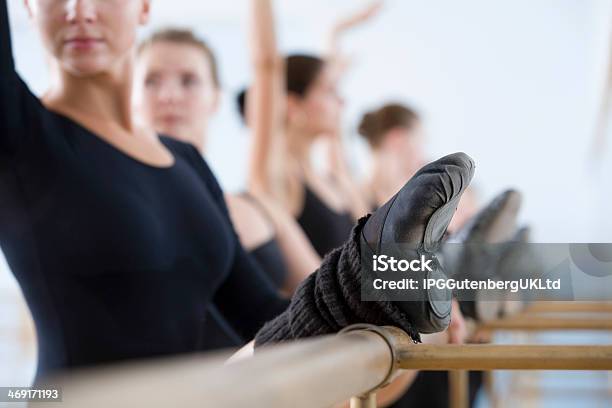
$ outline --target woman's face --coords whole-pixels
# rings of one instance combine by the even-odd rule
[[[338,92],[337,85],[337,79],[329,67],[324,66],[317,78],[312,84],[303,98],[298,98],[290,97],[289,108],[290,115],[289,120],[293,122],[293,125],[299,127],[305,132],[314,136],[329,135],[335,134],[338,130],[340,122],[343,105],[344,103]]]
[[[134,99],[137,112],[145,121],[159,132],[193,144],[202,149],[203,139],[210,116],[216,111],[218,99],[218,88],[214,81],[209,57],[200,49],[192,45],[161,41],[152,44],[144,49],[138,59],[136,66]]]
[[[110,72],[120,62],[130,56],[135,40],[137,27],[148,20],[150,0],[25,0],[30,15],[40,33],[46,50],[59,64],[61,68],[76,76],[87,76]]]

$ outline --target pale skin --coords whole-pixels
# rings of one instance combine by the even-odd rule
[[[371,207],[368,200],[369,192],[363,192],[356,182],[346,156],[346,150],[343,144],[341,126],[338,121],[336,131],[331,133],[325,141],[327,150],[327,176],[332,178],[352,203],[351,210],[353,216],[357,218],[371,211]],[[378,0],[372,2],[365,7],[337,21],[330,32],[328,41],[327,62],[336,78],[340,78],[348,69],[351,63],[351,57],[346,55],[342,52],[341,41],[344,36],[355,28],[368,22],[376,17],[383,7],[384,1]]]
[[[145,0],[135,1],[111,0],[104,2],[84,1],[27,0],[25,3],[31,19],[38,29],[50,58],[51,76],[51,86],[41,99],[45,107],[70,118],[92,131],[111,145],[138,160],[155,167],[171,167],[175,158],[162,144],[153,129],[135,122],[130,103],[133,65],[132,47],[134,43],[136,28],[149,20],[150,2]]]
[[[217,111],[220,100],[220,92],[213,78],[211,63],[208,56],[194,45],[165,41],[157,41],[141,51],[136,59],[133,101],[137,118],[152,127],[161,134],[167,135],[192,144],[197,147],[200,152],[204,152],[207,140],[209,122]]]
[[[302,210],[304,198],[304,182],[331,208],[338,212],[349,212],[355,219],[367,214],[367,207],[356,185],[345,172],[332,173],[333,178],[324,176],[314,169],[310,156],[314,142],[322,138],[334,139],[338,137],[338,131],[343,102],[337,93],[338,71],[331,60],[323,68],[303,98],[285,92],[284,67],[276,46],[272,6],[270,0],[251,0],[251,54],[254,72],[254,83],[247,96],[247,120],[252,130],[255,152],[251,161],[249,185],[253,191],[263,191],[271,196],[296,218]],[[346,28],[353,26],[346,23]]]
[[[369,202],[378,207],[382,205],[400,190],[406,181],[412,177],[421,167],[427,163],[424,157],[423,147],[424,135],[421,124],[417,123],[412,128],[398,127],[389,130],[381,137],[381,141],[376,147],[372,147],[372,171],[370,177],[363,186],[363,194],[368,196]]]

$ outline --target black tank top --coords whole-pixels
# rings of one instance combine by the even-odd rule
[[[342,245],[348,238],[354,224],[352,217],[348,212],[336,212],[328,206],[305,184],[304,187],[305,193],[303,209],[297,220],[316,251],[322,257],[332,250]]]
[[[249,252],[254,258],[262,269],[278,289],[282,289],[286,281],[289,272],[287,267],[281,250],[277,240],[275,231],[275,235],[269,240],[261,244]],[[243,192],[241,196],[252,204],[262,215],[274,229],[274,223],[267,211],[254,196],[247,192]]]

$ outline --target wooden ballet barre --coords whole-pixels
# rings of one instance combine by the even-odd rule
[[[479,371],[500,370],[612,370],[612,346],[599,346],[517,345],[474,344],[466,345],[433,345],[421,344],[400,351],[400,368],[405,369],[434,370],[475,370]]]
[[[516,346],[494,345],[415,345],[405,333],[396,328],[359,325],[344,333],[269,347],[260,350],[251,358],[226,364],[219,358],[194,356],[187,358],[157,361],[77,372],[50,380],[40,386],[61,387],[63,396],[62,407],[110,407],[116,408],[137,406],[158,407],[179,406],[184,408],[208,406],[221,407],[329,407],[351,398],[351,408],[372,408],[376,406],[375,390],[388,383],[399,368],[427,370],[490,370],[503,369],[544,370],[612,370],[612,346]],[[47,405],[54,408],[58,403],[51,402]]]
[[[516,316],[484,322],[479,325],[477,329],[486,331],[503,330],[539,331],[562,330],[583,330],[606,331],[612,330],[612,319],[595,317],[596,318],[574,318],[516,315]]]
[[[269,408],[294,407],[298,408],[329,407],[378,387],[393,371],[392,352],[388,342],[380,335],[371,331],[361,330],[336,336],[328,336],[269,347],[257,351],[254,357],[224,365],[205,356],[161,362],[153,362],[140,365],[81,372],[49,381],[50,386],[62,387],[63,393],[62,408],[94,408],[146,406],[150,408],[166,408],[172,406],[186,408],[265,407]],[[408,343],[412,341],[408,336],[397,331],[394,338]],[[48,403],[48,408],[57,408],[57,403]]]
[[[612,302],[597,302],[561,301],[539,301],[528,304],[523,312],[524,313],[612,313]]]

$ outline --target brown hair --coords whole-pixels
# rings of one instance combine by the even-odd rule
[[[210,65],[212,77],[214,85],[218,88],[220,87],[220,80],[216,58],[212,50],[205,41],[195,35],[194,32],[188,29],[174,28],[166,28],[157,31],[139,44],[137,51],[138,55],[139,55],[154,44],[161,42],[168,42],[183,45],[189,45],[198,49],[208,58]]]
[[[367,113],[362,118],[357,131],[368,141],[371,147],[379,147],[385,134],[392,129],[397,127],[412,128],[419,120],[419,116],[415,111],[408,107],[398,103],[389,103],[377,109]]]
[[[285,90],[288,94],[292,94],[300,98],[304,98],[310,88],[316,80],[325,65],[325,61],[318,57],[312,55],[300,54],[294,54],[285,58]],[[246,102],[247,88],[243,88],[236,96],[236,106],[241,117],[244,122],[246,115]]]
[[[304,97],[321,72],[325,64],[324,60],[316,56],[300,54],[289,55],[285,60],[286,80],[286,90],[288,93],[292,93],[300,97]]]

